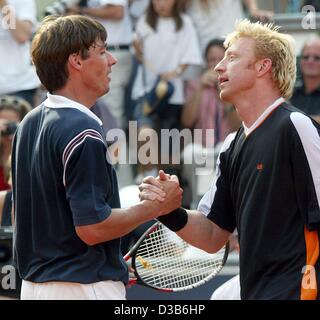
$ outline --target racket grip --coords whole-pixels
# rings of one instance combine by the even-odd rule
[[[157,220],[159,221],[171,230],[175,232],[180,230],[187,224],[188,220],[188,215],[187,211],[183,208],[178,208],[168,214],[158,217]]]

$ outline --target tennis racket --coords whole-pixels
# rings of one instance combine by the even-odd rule
[[[124,257],[124,261],[130,262],[133,270],[134,277],[130,277],[129,284],[140,284],[158,290],[166,292],[176,292],[183,291],[198,287],[210,280],[220,272],[228,257],[229,247],[228,243],[215,254],[210,254],[204,251],[191,246],[162,224],[157,222],[146,231]]]

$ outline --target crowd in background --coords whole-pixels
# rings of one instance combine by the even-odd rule
[[[89,0],[80,2],[70,1],[71,6],[65,6],[63,14],[78,14],[90,16],[100,21],[108,31],[107,48],[118,61],[112,72],[112,78],[110,92],[99,100],[93,108],[94,112],[103,119],[106,130],[115,127],[127,130],[129,120],[137,121],[139,134],[142,141],[161,129],[214,129],[215,135],[210,137],[204,136],[198,141],[190,141],[192,148],[191,153],[198,153],[196,145],[208,148],[218,147],[225,137],[240,126],[240,121],[232,105],[228,105],[220,101],[216,75],[212,69],[224,57],[223,37],[233,30],[235,21],[247,17],[265,22],[272,21],[273,12],[260,10],[256,1],[251,0],[149,0]],[[3,22],[0,28],[0,171],[0,218],[10,187],[9,169],[10,163],[11,142],[15,126],[19,123],[27,112],[42,102],[46,93],[42,87],[30,60],[30,43],[37,26],[35,0],[0,0],[0,15],[3,21],[9,16],[7,28]],[[320,38],[306,41],[298,62],[301,75],[291,102],[320,123]],[[160,79],[169,83],[174,88],[163,107],[156,111],[146,109],[145,100],[146,94],[153,89]],[[134,168],[135,182],[139,183],[144,176],[157,174],[158,169],[162,168],[184,179],[181,165],[175,165],[174,158],[181,155],[172,154],[168,165],[139,164]],[[312,5],[320,5],[316,0]],[[11,27],[12,20],[16,24]],[[302,5],[309,3],[305,0]]]

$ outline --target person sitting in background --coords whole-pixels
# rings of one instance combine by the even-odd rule
[[[297,82],[293,95],[291,99],[291,103],[300,109],[320,123],[320,37],[318,37],[307,41],[302,48],[300,64],[301,73],[302,77],[302,81]]]
[[[11,154],[12,144],[12,139],[16,128],[18,124],[31,109],[31,105],[25,100],[21,98],[14,96],[2,95],[4,96],[0,96],[0,151],[0,191],[7,190],[11,188],[8,182],[9,170],[8,162]]]

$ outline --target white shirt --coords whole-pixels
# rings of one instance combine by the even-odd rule
[[[124,15],[123,19],[119,20],[112,20],[108,19],[94,18],[98,21],[106,28],[108,37],[107,38],[107,45],[128,45],[132,43],[132,25],[131,20],[129,15],[128,0],[88,0],[88,7],[98,7],[106,5],[116,5],[124,7]]]
[[[199,45],[195,30],[190,17],[186,15],[182,15],[183,21],[183,26],[177,33],[174,19],[160,17],[158,20],[157,31],[155,31],[145,22],[145,16],[141,17],[138,22],[136,28],[137,36],[143,41],[143,47],[146,75],[146,85],[144,85],[142,75],[144,70],[140,65],[136,77],[134,84],[132,98],[136,99],[142,96],[144,92],[150,90],[154,84],[157,77],[161,73],[173,71],[181,64],[194,65],[201,65],[202,61]],[[184,96],[183,83],[182,78],[176,78],[171,81],[174,86],[174,92],[170,99],[169,103],[174,104],[183,104],[185,100]]]
[[[24,44],[19,43],[15,40],[7,26],[4,26],[3,21],[7,21],[7,17],[2,15],[6,10],[0,10],[0,36],[0,94],[6,94],[17,91],[33,89],[37,88],[41,84],[36,74],[35,69],[31,64],[30,49],[30,42],[22,43]],[[34,26],[36,23],[36,8],[34,0],[7,0],[8,4],[14,8],[16,17],[17,17],[21,20],[26,20],[32,22]]]
[[[235,22],[244,18],[244,13],[241,0],[226,0],[222,1],[218,0],[209,0],[209,8],[204,10],[199,0],[192,0],[189,8],[188,13],[191,17],[194,23],[197,30],[200,42],[202,52],[204,52],[205,48],[209,41],[215,38],[224,38],[228,34],[234,31],[235,26]]]

